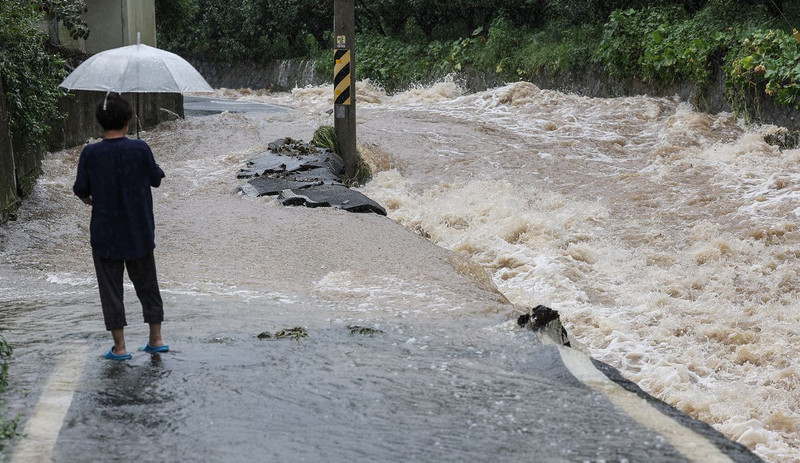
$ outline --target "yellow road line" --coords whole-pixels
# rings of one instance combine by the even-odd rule
[[[611,380],[595,367],[589,357],[578,350],[556,344],[564,364],[573,375],[582,382],[593,389],[603,394],[616,406],[637,422],[663,436],[675,448],[691,461],[706,463],[726,463],[733,462],[730,458],[704,437],[663,413],[636,394],[623,388]],[[555,344],[548,336],[539,336],[545,344]]]
[[[23,432],[23,440],[15,447],[11,463],[42,463],[52,461],[53,451],[67,412],[69,408],[86,360],[89,345],[83,344],[70,345],[58,359],[54,370]]]

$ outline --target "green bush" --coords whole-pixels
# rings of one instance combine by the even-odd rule
[[[676,6],[667,7],[649,7],[639,10],[631,9],[614,11],[610,16],[608,21],[604,26],[602,39],[598,47],[596,59],[603,64],[611,77],[620,78],[630,77],[637,78],[647,78],[643,64],[648,45],[664,35],[664,31],[680,20],[686,19],[686,13],[684,9]],[[664,60],[669,62],[675,59],[671,56],[665,56]]]
[[[756,30],[742,40],[739,47],[735,49],[731,63],[726,69],[727,84],[730,90],[736,94],[745,94],[749,91],[763,92],[774,98],[776,102],[800,109],[800,34],[795,31],[794,35],[783,30]]]
[[[12,348],[3,337],[4,336],[0,335],[0,392],[4,391],[8,385],[8,360],[11,356],[13,352]]]
[[[597,52],[597,45],[602,34],[602,28],[596,25],[588,24],[581,26],[571,26],[553,21],[546,27],[532,34],[529,39],[525,41],[521,51],[516,71],[519,76],[523,78],[537,74],[552,75],[562,72],[580,72],[591,64]]]
[[[82,19],[82,15],[88,11],[84,0],[40,0],[40,7],[50,18],[55,17],[66,27],[73,39],[88,38],[90,31],[86,22]]]
[[[745,9],[732,0],[712,0],[705,8],[692,17],[686,17],[669,24],[664,24],[657,28],[647,42],[641,61],[644,78],[665,81],[676,79],[688,79],[700,85],[709,83],[715,66],[722,67],[725,55],[751,30],[769,24],[771,20],[761,8],[751,8]]]
[[[319,44],[323,43],[325,31],[329,30],[333,13],[332,2],[281,0],[233,0],[222,3],[215,0],[156,0],[156,11],[159,43],[161,47],[188,56],[222,62],[237,62],[242,60],[265,62],[270,60],[311,56]],[[310,46],[308,39],[310,34],[316,43]]]
[[[563,73],[579,73],[600,65],[610,78],[643,80],[665,83],[689,80],[700,86],[707,85],[718,69],[725,69],[731,95],[751,92],[760,86],[779,103],[798,105],[798,74],[796,48],[791,36],[779,27],[800,21],[800,3],[786,0],[458,0],[448,3],[437,0],[356,2],[356,79],[370,79],[392,92],[427,83],[469,68],[509,81]],[[263,60],[303,56],[316,60],[318,72],[332,76],[333,66],[330,21],[333,10],[327,2],[278,0],[233,0],[223,8],[211,0],[157,0],[160,33],[164,46],[221,61],[246,59]]]
[[[328,149],[336,153],[339,153],[339,151],[336,134],[334,126],[324,125],[317,128],[314,133],[311,142],[316,147]]]
[[[46,52],[44,46],[47,37],[38,27],[44,15],[29,0],[3,0],[0,5],[0,72],[2,76],[10,119],[10,129],[13,135],[19,138],[25,148],[35,148],[43,144],[50,129],[50,121],[60,116],[57,112],[57,101],[64,93],[57,87],[65,75],[62,67],[63,63],[61,59]]]
[[[362,34],[356,37],[356,79],[363,79],[367,78],[380,84],[389,92],[405,88],[415,83],[423,83],[444,75],[449,67],[442,56],[445,48],[441,43],[407,42],[400,38],[383,36],[376,34]]]

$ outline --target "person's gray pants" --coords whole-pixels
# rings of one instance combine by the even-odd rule
[[[163,321],[163,304],[158,285],[154,256],[152,250],[147,254],[137,259],[127,260],[108,259],[98,255],[93,250],[93,257],[98,283],[101,302],[106,328],[110,330],[123,327],[127,325],[123,300],[123,277],[124,269],[127,268],[129,278],[133,284],[138,298],[141,303],[145,323],[159,323]]]

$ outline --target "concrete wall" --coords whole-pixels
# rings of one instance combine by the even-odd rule
[[[157,47],[156,36],[155,0],[127,0],[123,9],[123,23],[126,45],[137,44],[137,32],[141,32],[141,39],[143,44]]]
[[[155,0],[86,0],[88,10],[83,16],[91,32],[85,43],[85,51],[90,54],[94,54],[106,50],[137,43],[137,31],[142,33],[142,43],[152,46],[156,46]]]
[[[298,59],[277,60],[263,65],[251,62],[219,63],[189,59],[190,62],[213,88],[239,88],[268,89],[274,91],[285,91],[308,85],[320,85],[327,82],[332,82],[333,76],[323,75],[317,72],[313,61]]]
[[[95,119],[94,113],[97,105],[102,102],[105,96],[105,92],[80,91],[72,91],[59,102],[59,112],[68,116],[51,124],[52,129],[47,144],[48,151],[55,151],[76,146],[84,143],[91,138],[98,138],[102,136],[102,129]],[[138,115],[142,130],[150,129],[162,122],[184,117],[183,98],[182,94],[162,93],[152,93],[150,94],[126,94],[122,95],[134,106],[135,113]],[[130,134],[136,134],[136,128],[132,120]]]
[[[2,81],[0,78],[0,224],[13,217],[22,197],[27,195],[35,184],[36,179],[41,172],[41,161],[46,153],[44,147],[36,149],[25,149],[18,141],[10,137],[7,123],[8,119],[2,87]],[[102,137],[102,130],[94,116],[95,107],[105,98],[105,92],[74,91],[59,101],[59,112],[66,114],[65,118],[51,123],[51,131],[47,143],[47,151],[55,151],[80,145],[92,138]],[[152,128],[161,122],[184,116],[182,94],[129,94],[123,95],[136,107],[138,101],[138,113],[143,131]],[[135,126],[131,126],[131,134],[135,134]]]
[[[17,204],[16,172],[11,140],[9,134],[9,129],[6,117],[2,117],[6,114],[5,99],[2,84],[2,80],[0,77],[0,223],[5,221],[15,212]]]
[[[94,54],[105,50],[123,46],[124,43],[122,5],[123,0],[86,0],[87,12],[82,16],[90,29],[90,33],[85,42],[85,51],[90,54]]]
[[[41,163],[44,153],[44,148],[25,148],[19,138],[11,135],[8,124],[9,118],[6,105],[5,96],[2,86],[2,76],[0,76],[0,224],[12,217],[18,207],[20,198],[29,192],[41,170]]]

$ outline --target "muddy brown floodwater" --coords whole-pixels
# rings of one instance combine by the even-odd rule
[[[466,405],[447,419],[463,420],[469,438],[431,441],[425,431],[415,435],[421,446],[409,448],[411,459],[492,457],[511,453],[512,441],[489,445],[492,437],[532,432],[537,410],[525,408],[515,391],[531,387],[540,371],[514,377],[533,338],[513,328],[513,306],[547,305],[559,310],[567,329],[591,355],[614,366],[653,395],[708,423],[769,461],[786,462],[800,459],[799,279],[800,249],[800,151],[770,147],[762,137],[778,127],[746,127],[729,114],[705,115],[672,98],[593,99],[542,90],[525,82],[466,96],[452,81],[391,96],[365,83],[359,89],[359,142],[376,175],[361,191],[388,208],[390,217],[431,242],[380,222],[386,218],[327,210],[283,208],[269,199],[237,197],[235,174],[246,158],[280,136],[309,139],[315,127],[329,120],[329,88],[304,88],[288,94],[219,90],[220,95],[295,107],[285,114],[224,114],[169,123],[144,134],[169,177],[155,192],[159,273],[167,304],[177,316],[172,326],[185,343],[205,343],[213,361],[196,352],[185,352],[167,369],[140,359],[132,363],[142,375],[172,385],[137,400],[87,393],[76,400],[113,414],[152,402],[177,415],[209,406],[225,425],[237,429],[236,416],[256,412],[290,423],[275,439],[286,449],[301,453],[296,434],[305,429],[326,434],[341,420],[364,419],[362,432],[391,426],[337,410],[369,409],[373,391],[389,387],[414,413],[405,417],[397,410],[381,409],[399,420],[444,429],[444,408],[420,409],[408,388],[432,392],[448,386],[413,372],[440,368],[448,385],[489,398],[480,409]],[[69,195],[79,148],[49,155],[42,178],[13,225],[0,228],[0,325],[9,327],[8,337],[22,345],[16,376],[33,390],[44,374],[30,365],[47,365],[65,339],[101,347],[107,340],[97,316],[93,271],[87,255],[88,209]],[[297,369],[321,370],[344,382],[353,378],[324,369],[342,357],[365,367],[366,401],[342,404],[318,429],[302,418],[300,403],[275,410],[227,410],[219,403],[192,404],[181,396],[197,389],[215,390],[233,367],[243,379],[231,394],[252,395],[260,381],[276,389],[276,397],[294,388],[308,395],[312,409],[324,414],[324,404],[337,394],[336,380],[320,389]],[[323,344],[280,343],[266,360],[251,360],[245,353],[260,346],[254,336],[263,330],[285,328],[287,324],[307,326]],[[60,439],[77,450],[86,427],[103,439],[101,424],[74,418]],[[354,323],[376,327],[388,333],[381,341],[360,340],[354,348],[344,326]],[[110,366],[93,372],[89,383],[99,389],[121,373]],[[486,269],[502,296],[474,278],[474,264]],[[168,416],[155,414],[152,423],[136,423],[143,433],[151,426],[170,428]],[[10,391],[23,411],[33,401],[21,387]],[[342,440],[328,443],[333,456],[353,457]],[[368,444],[366,456],[408,441]],[[180,434],[219,424],[203,421],[180,428]],[[293,380],[283,384],[259,374],[262,369]],[[175,455],[199,443],[186,434]],[[208,374],[199,378],[191,363],[206,362]],[[495,368],[469,359],[472,355],[495,359]],[[130,391],[142,391],[141,378],[129,377]],[[403,346],[407,353],[398,361],[389,346]],[[377,353],[359,363],[361,347]],[[493,387],[482,381],[487,376],[501,378]],[[341,240],[342,233],[365,239]]]
[[[676,99],[643,97],[596,99],[543,90],[524,82],[466,96],[452,81],[391,96],[365,83],[361,87],[359,137],[364,146],[391,160],[363,191],[391,209],[389,216],[441,245],[469,257],[490,271],[501,292],[517,305],[544,304],[560,310],[567,327],[594,356],[617,367],[652,394],[709,423],[770,461],[795,461],[800,458],[800,362],[795,354],[800,346],[800,150],[781,150],[766,143],[763,136],[783,129],[772,126],[746,126],[728,113],[713,115],[698,112]],[[324,89],[306,88],[284,98],[305,101],[311,114],[325,107]]]

